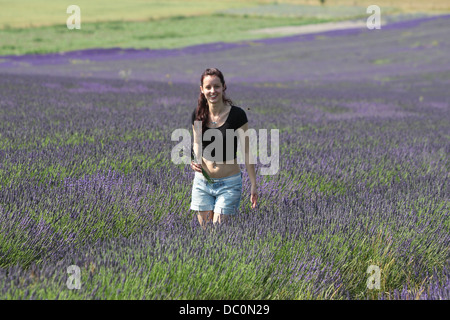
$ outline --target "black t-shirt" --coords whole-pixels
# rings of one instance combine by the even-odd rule
[[[239,128],[243,125],[248,122],[248,120],[245,112],[242,108],[235,106],[231,106],[231,109],[227,118],[225,122],[222,126],[215,128],[206,128],[203,134],[202,139],[202,156],[206,159],[213,161],[213,160],[224,161],[236,159],[237,145],[238,139],[235,130]],[[209,152],[206,153],[204,152],[206,147],[215,141],[216,137],[214,134],[219,135],[219,131],[222,138],[222,159],[214,159],[209,156]],[[226,149],[227,143],[227,129],[230,130],[228,134],[232,133],[235,134],[234,139],[233,145],[234,149],[233,154],[228,154]],[[196,116],[196,107],[192,114],[191,122],[193,126]],[[211,157],[216,157],[216,152],[215,147],[214,149],[208,148],[211,153]],[[208,138],[209,135],[212,138]],[[205,136],[207,139],[206,141]]]

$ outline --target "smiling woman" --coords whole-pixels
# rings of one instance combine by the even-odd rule
[[[232,215],[238,213],[242,190],[242,174],[237,159],[237,136],[233,142],[234,150],[232,154],[228,153],[225,131],[230,130],[237,131],[243,145],[245,157],[245,163],[251,182],[251,197],[252,207],[255,208],[258,197],[257,193],[256,176],[254,165],[249,160],[249,147],[241,137],[242,132],[248,131],[248,120],[244,110],[232,104],[231,100],[225,97],[226,85],[222,72],[214,67],[204,71],[201,77],[200,93],[197,107],[192,114],[192,123],[194,135],[194,144],[193,151],[198,161],[191,163],[191,167],[195,172],[195,178],[193,183],[191,209],[197,211],[200,225],[204,228],[206,222],[213,220],[213,223],[225,221]],[[222,137],[221,146],[208,152],[208,148],[215,140],[208,140],[207,135],[216,132]],[[210,178],[206,181],[203,172]]]

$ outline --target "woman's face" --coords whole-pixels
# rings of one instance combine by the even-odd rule
[[[221,103],[222,101],[223,87],[219,77],[215,76],[209,76],[209,75],[203,78],[203,86],[200,86],[201,91],[205,96],[208,102],[212,104]]]

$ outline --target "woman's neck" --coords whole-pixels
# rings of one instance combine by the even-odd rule
[[[209,109],[210,113],[214,116],[216,116],[223,112],[223,110],[228,106],[224,103],[222,102],[219,104],[209,104]]]

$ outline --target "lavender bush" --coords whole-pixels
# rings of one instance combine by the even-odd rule
[[[171,55],[149,51],[123,53],[120,58],[112,51],[72,53],[95,62],[81,66],[70,63],[66,58],[50,59],[43,57],[4,58],[0,81],[0,297],[4,299],[449,299],[449,210],[448,201],[449,107],[448,38],[441,27],[448,23],[448,17],[397,24],[377,35],[363,31],[343,31],[315,36],[291,37],[244,44],[213,45],[171,51]],[[244,185],[241,213],[229,224],[202,229],[189,207],[193,173],[189,166],[172,164],[170,156],[175,143],[170,140],[173,129],[190,127],[189,119],[198,93],[198,78],[206,63],[220,67],[227,77],[230,97],[247,111],[252,129],[280,129],[280,171],[274,176],[257,175],[260,197],[258,210],[250,209],[250,184],[243,165]],[[66,285],[69,265],[81,267],[81,290],[69,290]],[[381,268],[380,289],[367,289],[368,266],[375,265]],[[120,78],[116,69],[133,71],[127,81]]]

